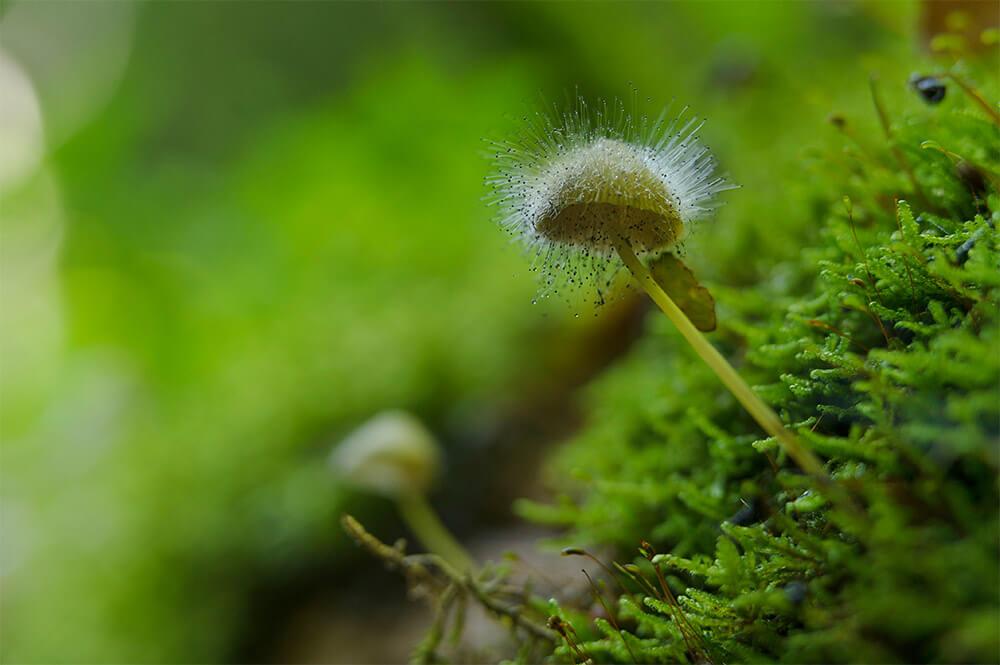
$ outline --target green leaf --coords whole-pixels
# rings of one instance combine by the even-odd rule
[[[690,269],[672,253],[664,253],[650,264],[649,268],[655,280],[686,315],[698,329],[704,332],[712,332],[716,327],[715,300],[707,288],[701,285]]]

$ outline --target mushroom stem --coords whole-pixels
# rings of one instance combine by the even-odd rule
[[[701,358],[716,374],[722,382],[765,431],[776,439],[788,454],[802,470],[827,484],[830,479],[819,459],[801,443],[797,437],[785,427],[775,412],[756,395],[725,358],[715,349],[655,280],[650,272],[638,258],[627,240],[619,234],[614,242],[617,252],[632,274],[655,303],[667,316]]]
[[[399,498],[398,504],[401,515],[411,530],[428,550],[443,558],[464,574],[471,573],[476,567],[473,559],[442,523],[424,495],[416,493],[408,493]]]

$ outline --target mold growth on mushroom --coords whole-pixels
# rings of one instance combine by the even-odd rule
[[[650,116],[627,110],[622,102],[590,106],[580,98],[569,112],[527,116],[520,132],[511,139],[492,143],[495,172],[487,178],[491,203],[499,208],[498,222],[532,253],[532,269],[541,273],[540,295],[544,297],[565,288],[594,287],[595,303],[601,304],[624,265],[615,246],[620,237],[644,259],[676,246],[691,225],[714,207],[715,194],[736,187],[717,174],[715,159],[696,136],[703,123],[696,118],[687,118],[686,108],[671,120],[667,110],[651,121]]]

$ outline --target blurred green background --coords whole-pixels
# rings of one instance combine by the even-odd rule
[[[509,522],[508,499],[530,490],[540,446],[573,427],[572,390],[626,346],[635,330],[627,311],[610,307],[596,315],[557,303],[531,306],[535,286],[521,255],[492,224],[482,182],[489,169],[483,138],[502,137],[539,99],[558,100],[576,87],[589,98],[627,95],[631,84],[658,102],[686,104],[710,119],[702,134],[733,179],[743,185],[688,244],[688,259],[705,280],[737,285],[768,277],[768,262],[797,253],[809,207],[822,195],[820,148],[842,140],[826,120],[834,112],[873,128],[867,76],[879,72],[889,109],[914,101],[905,80],[920,58],[920,6],[903,2],[741,2],[636,4],[208,3],[14,2],[0,4],[0,138],[0,287],[2,326],[0,401],[0,655],[5,662],[209,662],[347,658],[334,641],[318,649],[290,646],[298,605],[317,593],[335,597],[357,574],[380,574],[341,536],[336,516],[351,509],[388,534],[399,531],[391,506],[339,487],[324,467],[331,445],[357,424],[386,407],[405,407],[422,416],[450,449],[449,466],[437,503],[463,537]],[[393,579],[384,611],[404,611],[399,581]]]

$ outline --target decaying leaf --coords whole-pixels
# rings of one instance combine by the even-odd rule
[[[671,253],[665,253],[650,264],[649,268],[655,280],[686,315],[698,329],[704,332],[712,332],[716,327],[715,301],[708,289],[701,285],[690,269],[679,259]]]

